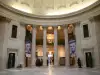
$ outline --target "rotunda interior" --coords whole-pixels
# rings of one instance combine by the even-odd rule
[[[91,68],[100,66],[100,49],[99,51],[100,45],[100,39],[99,41],[100,35],[99,36],[100,30],[100,1],[98,0],[0,0],[0,62],[0,70],[15,68],[24,67],[24,68],[28,67],[41,66],[50,66],[48,65],[57,66],[78,67],[87,67]]]

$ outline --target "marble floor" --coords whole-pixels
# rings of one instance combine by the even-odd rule
[[[98,69],[86,69],[82,68],[82,69],[77,68],[73,68],[59,67],[32,67],[34,68],[30,68],[18,69],[14,69],[6,70],[2,72],[0,72],[0,75],[100,75],[100,70]]]

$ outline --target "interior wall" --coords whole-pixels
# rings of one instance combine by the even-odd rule
[[[62,44],[61,46],[58,46],[58,56],[61,57],[65,57],[65,48]]]
[[[98,51],[99,55],[99,65],[100,63],[100,15],[93,18],[95,19],[93,20],[95,25],[96,30],[95,28],[96,31],[96,33],[97,43],[98,49],[99,53]]]
[[[94,63],[94,65],[95,67],[99,65],[99,57],[97,44],[96,31],[95,25],[93,21],[91,20],[93,19],[89,19],[89,20],[82,21],[80,24],[81,32],[81,48],[82,50],[81,51],[83,55],[82,54],[83,58],[82,56],[83,60],[82,58],[83,62],[86,62],[84,53],[83,52],[84,48],[85,49],[87,50],[92,48],[94,51],[93,59]],[[89,37],[88,38],[84,38],[83,31],[83,25],[86,25],[84,24],[88,24],[89,33]],[[83,64],[84,66],[86,65],[84,64]]]
[[[82,48],[91,48],[95,46],[95,45],[96,44],[91,42],[95,42],[93,35],[94,35],[93,31],[94,33],[93,28],[93,23],[90,22],[92,21],[86,20],[84,22],[83,20],[80,24],[81,30],[81,40]],[[88,38],[84,38],[83,29],[83,25],[86,25],[84,24],[88,24],[89,36]]]
[[[36,46],[36,52],[38,52],[38,56],[41,56],[39,57],[43,56],[43,49],[42,45],[38,45],[40,46]]]
[[[25,51],[25,34],[26,36],[25,32],[26,34],[25,26],[21,25],[20,24],[20,29],[19,33],[20,33],[19,39],[20,43],[20,50],[19,48],[20,52],[19,50],[19,55],[20,59],[19,57],[19,63],[24,65],[24,61]]]
[[[7,50],[8,48],[13,50],[14,49],[18,50],[18,59],[16,60],[18,60],[16,65],[20,64],[24,64],[24,52],[25,48],[24,50],[25,46],[24,47],[25,43],[24,45],[25,35],[25,30],[24,26],[20,25],[20,23],[16,21],[12,20],[7,24],[6,25],[5,29],[6,27],[5,31],[4,40],[3,53],[3,57],[4,61],[3,59],[4,65],[3,63],[5,69],[6,67],[8,58],[7,55]],[[17,33],[17,38],[11,38],[12,29],[12,25],[17,25],[18,26]]]
[[[3,20],[4,21],[0,20],[0,70],[4,69],[3,62],[4,64],[3,59],[3,50],[4,38],[5,31],[5,27],[7,23],[6,19],[5,21]]]

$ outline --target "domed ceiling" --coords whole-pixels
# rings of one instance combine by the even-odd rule
[[[80,10],[89,6],[90,5],[91,5],[97,1],[99,0],[0,0],[2,2],[12,7],[21,11],[26,12],[31,14],[40,15],[46,15],[44,16],[48,15],[46,16],[56,15],[60,15],[67,14]]]

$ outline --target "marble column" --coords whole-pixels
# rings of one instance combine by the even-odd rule
[[[69,51],[68,38],[68,33],[67,26],[65,26],[64,29],[65,41],[65,57],[66,61],[65,62],[66,66],[67,66],[71,65],[69,63],[69,59],[70,55],[69,57],[70,52]]]
[[[35,54],[36,50],[36,27],[33,27],[32,36],[32,66],[35,66],[36,56]]]
[[[46,27],[44,27],[43,30],[43,66],[46,66],[47,64],[47,54],[46,56],[47,51],[46,40],[47,42],[46,37],[47,30],[46,32]]]
[[[57,31],[57,27],[54,27],[54,65],[57,66],[59,61],[58,60],[58,39],[57,36],[58,38]]]

